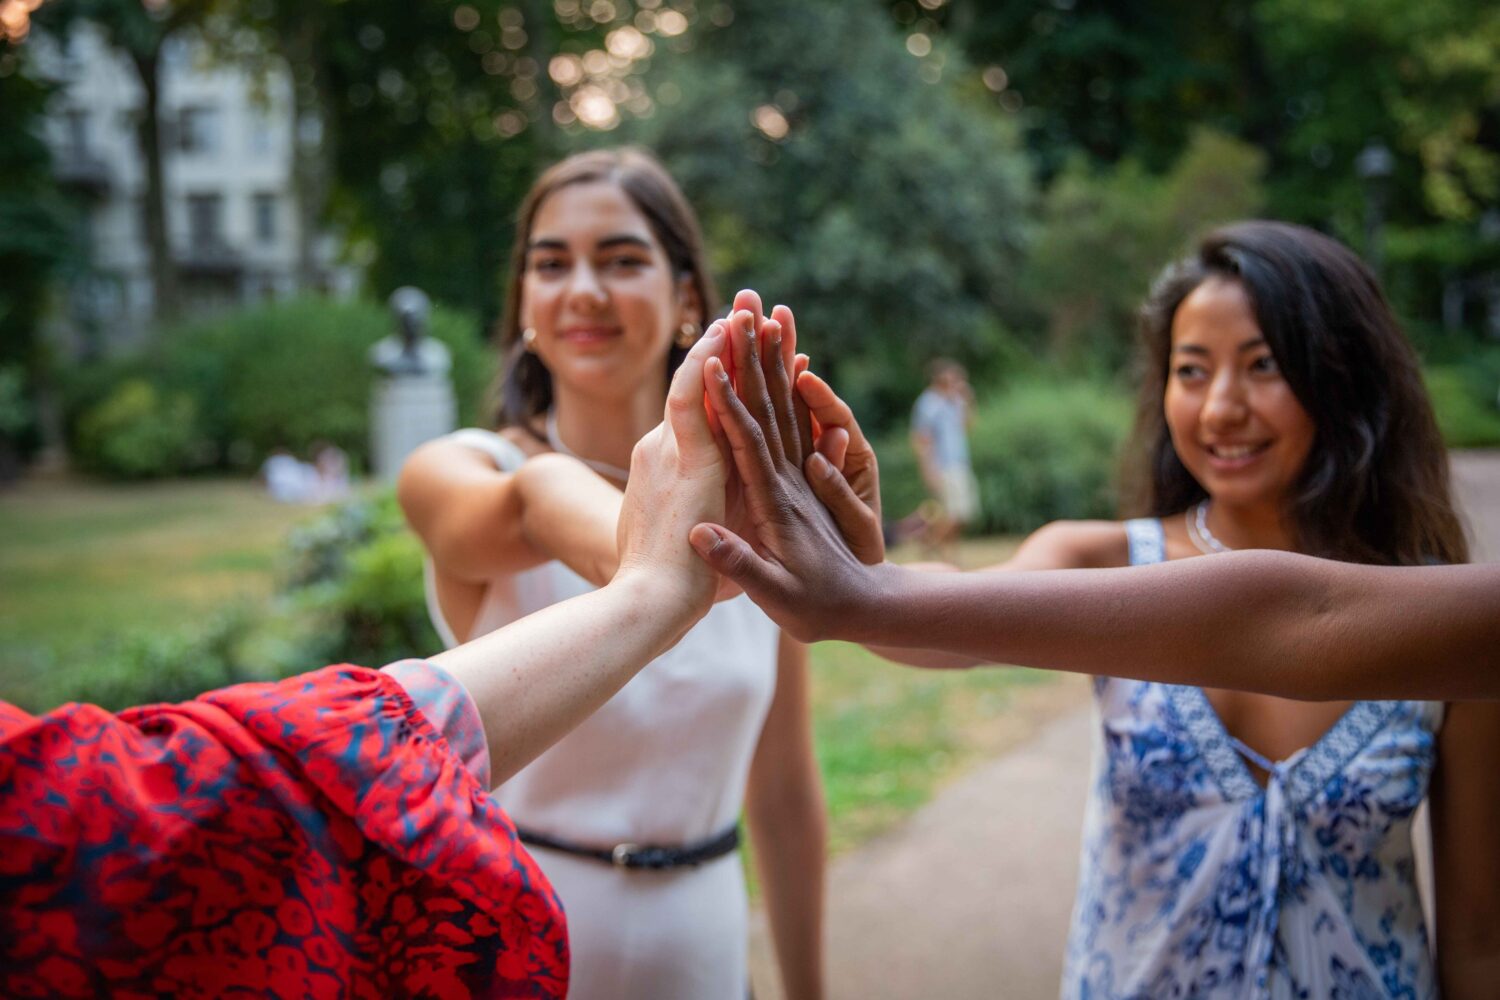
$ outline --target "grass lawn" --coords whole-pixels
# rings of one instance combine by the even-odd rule
[[[309,516],[308,508],[273,503],[256,483],[242,480],[184,480],[164,484],[104,485],[72,480],[42,480],[0,494],[0,698],[31,702],[33,690],[67,690],[69,675],[87,673],[89,652],[142,629],[180,630],[206,614],[241,601],[263,601],[271,592],[282,543],[290,526]]]
[[[252,481],[192,480],[134,486],[106,486],[71,480],[32,482],[0,497],[0,697],[34,704],[47,692],[69,691],[90,669],[90,652],[144,628],[178,633],[235,602],[263,602],[271,593],[288,528],[310,516],[310,509],[272,503]],[[837,852],[879,834],[926,801],[937,787],[971,763],[1023,737],[1074,697],[1044,674],[1012,670],[926,673],[885,664],[857,647],[828,642],[813,649],[813,712],[831,817],[832,846]],[[969,568],[1003,559],[1015,546],[1010,539],[981,539],[963,544],[957,558]],[[915,550],[898,552],[897,559],[921,558]]]

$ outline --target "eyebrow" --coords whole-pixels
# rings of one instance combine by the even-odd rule
[[[652,248],[649,241],[639,236],[631,234],[612,234],[601,239],[595,247],[596,251],[610,249],[622,246],[634,246],[648,251]],[[567,251],[568,246],[565,240],[550,238],[541,238],[531,241],[528,247],[528,251],[543,250]]]
[[[1175,345],[1172,349],[1172,353],[1186,353],[1195,355],[1206,356],[1210,354],[1209,350],[1202,346],[1194,344]],[[1258,336],[1242,342],[1236,349],[1236,353],[1240,353],[1266,345],[1265,337]]]

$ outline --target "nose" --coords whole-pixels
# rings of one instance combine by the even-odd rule
[[[1243,422],[1249,414],[1244,385],[1237,372],[1227,367],[1218,373],[1211,383],[1201,411],[1202,422],[1210,430],[1219,430],[1233,427]]]
[[[567,290],[570,301],[576,306],[588,309],[595,309],[603,305],[607,296],[598,274],[594,267],[588,261],[581,261],[572,269]]]

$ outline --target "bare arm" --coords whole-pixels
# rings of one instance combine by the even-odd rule
[[[533,457],[514,474],[498,470],[486,455],[456,441],[441,439],[419,447],[403,467],[398,484],[398,498],[410,525],[422,540],[438,571],[454,580],[477,583],[557,559],[597,586],[609,581],[618,565],[615,536],[621,501],[620,491],[574,458],[550,454]]]
[[[823,996],[822,931],[827,823],[821,782],[813,750],[808,694],[807,647],[784,635],[779,643],[778,672],[775,696],[756,749],[749,777],[746,810],[786,996],[792,1000],[814,1000]]]
[[[706,516],[723,517],[726,465],[708,427],[702,401],[703,360],[723,346],[722,330],[705,334],[681,366],[667,397],[666,420],[638,443],[632,457],[632,474],[619,521],[620,571],[604,588],[554,605],[471,642],[432,657],[464,686],[476,704],[485,729],[494,783],[499,785],[605,702],[643,666],[673,644],[708,610],[717,581],[683,542],[691,526]]]
[[[1500,787],[1493,781],[1493,770],[1500,757],[1500,703],[1462,703],[1449,705],[1438,743],[1437,762],[1430,795],[1435,876],[1437,963],[1441,996],[1455,1000],[1493,996],[1496,984],[1500,982],[1500,853],[1494,849],[1495,833],[1500,826]]]
[[[708,563],[735,581],[790,634],[804,641],[832,638],[911,648],[932,648],[984,660],[1070,671],[1231,688],[1317,701],[1353,697],[1500,698],[1500,566],[1394,567],[1356,566],[1277,552],[1244,552],[1146,567],[1017,573],[926,574],[861,563],[850,548],[869,545],[869,508],[821,455],[813,454],[803,469],[765,448],[776,432],[767,407],[748,410],[721,379],[709,377],[708,394],[731,449],[761,550],[757,552],[719,524],[695,526],[691,541]]]

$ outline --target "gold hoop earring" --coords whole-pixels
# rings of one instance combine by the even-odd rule
[[[529,352],[534,351],[534,346],[537,334],[535,329],[528,327],[522,331],[521,338],[524,349]]]
[[[699,325],[690,321],[682,324],[674,336],[673,341],[675,346],[684,349],[690,348],[700,336],[702,331]]]

